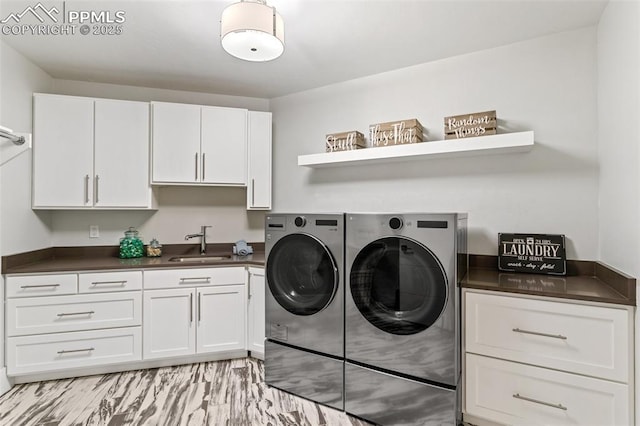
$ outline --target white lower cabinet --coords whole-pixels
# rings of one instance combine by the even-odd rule
[[[491,424],[518,425],[630,425],[634,420],[633,310],[629,307],[506,294],[498,294],[474,290],[464,290],[464,327],[465,360],[464,369],[464,417],[471,423],[485,421]]]
[[[624,384],[491,358],[472,354],[466,354],[466,408],[469,413],[507,425],[579,425],[583,426],[624,425],[631,425],[629,414],[629,386]]]
[[[142,357],[142,294],[140,288],[142,271],[111,272],[22,275],[7,276],[5,280],[6,290],[5,312],[7,373],[11,376],[24,376],[90,367],[105,366],[140,361]]]
[[[146,291],[144,295],[144,317],[143,322],[144,326],[143,359],[151,359],[189,355],[195,353],[195,326],[193,322],[193,303],[194,289],[170,289],[163,290]]]
[[[76,331],[141,325],[141,292],[121,292],[113,294],[108,293],[87,295],[78,295],[12,299],[7,300],[6,332],[8,337],[56,332]]]
[[[109,371],[150,366],[243,356],[250,350],[255,357],[262,358],[264,351],[264,268],[233,266],[212,268],[181,268],[141,270],[97,271],[58,274],[10,275],[5,277],[5,313],[7,373],[24,381],[40,380],[52,377],[70,377],[76,374],[86,374],[86,367],[105,368]]]
[[[252,356],[262,359],[264,358],[265,324],[265,281],[264,268],[248,267],[248,316],[248,332],[247,349],[250,351]]]
[[[13,376],[87,367],[137,361],[141,359],[142,344],[141,335],[141,327],[133,327],[39,335],[7,338],[7,370],[9,375]]]
[[[143,359],[156,359],[241,350],[246,350],[246,302],[244,276],[244,268],[203,268],[195,269],[159,270],[145,272],[144,315],[144,342]],[[237,282],[231,285],[234,276]],[[179,288],[165,289],[170,286]]]
[[[197,312],[196,353],[202,353],[241,350],[246,350],[246,298],[244,285],[235,285],[205,288],[197,289]]]

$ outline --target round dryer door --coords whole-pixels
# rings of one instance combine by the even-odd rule
[[[386,237],[374,241],[364,247],[355,258],[350,273],[350,289],[355,304],[364,317],[374,326],[388,333],[399,335],[408,335],[420,332],[428,328],[437,320],[444,309],[447,301],[447,280],[446,275],[440,263],[430,250],[423,245],[413,240],[401,237]]]
[[[283,308],[296,315],[312,315],[322,310],[331,302],[338,288],[338,272],[336,264],[329,250],[321,241],[314,237],[306,234],[292,234],[284,237],[275,243],[271,250],[267,261],[266,270],[267,281],[272,295]]]

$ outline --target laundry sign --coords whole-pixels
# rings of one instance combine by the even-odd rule
[[[565,241],[564,235],[532,234],[515,234],[499,233],[499,263],[498,267],[502,271],[532,273],[558,275],[566,275],[566,264]]]

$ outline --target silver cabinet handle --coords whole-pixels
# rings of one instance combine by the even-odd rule
[[[92,347],[90,348],[81,349],[69,350],[61,350],[56,353],[60,354],[76,353],[81,352],[88,352],[96,350]]]
[[[207,283],[209,283],[211,279],[211,277],[183,277],[185,278],[180,278],[181,283],[182,282],[191,281],[204,281]]]
[[[67,313],[60,313],[56,315],[59,317],[69,316],[86,315],[92,315],[96,312],[92,311],[87,311],[83,312]]]
[[[115,284],[123,286],[124,285],[129,281],[126,280],[122,280],[118,281],[103,281],[91,282],[91,285],[95,286],[100,285],[111,285]]]
[[[195,156],[195,181],[198,181],[198,154],[196,151]]]
[[[190,323],[193,323],[193,293],[190,293],[190,300],[189,305],[190,309],[189,311]]]
[[[542,401],[535,399],[522,396],[518,393],[512,395],[513,397],[514,398],[534,403],[559,409],[562,410],[567,411],[567,407],[566,407],[561,404],[555,404]]]
[[[249,300],[251,297],[251,278],[253,274],[250,272],[248,273],[247,290],[247,299]]]
[[[96,205],[99,201],[99,175],[96,175],[95,178],[94,187],[95,185],[95,194],[94,196]]]
[[[252,207],[255,207],[255,180],[253,177],[251,181],[252,200]]]
[[[205,181],[205,156],[207,154],[203,152],[202,155],[202,181]]]
[[[61,285],[59,284],[44,284],[42,285],[24,285],[19,288],[25,289],[34,288],[59,287]]]
[[[85,204],[88,204],[89,202],[89,175],[85,175],[85,188],[84,186],[85,192]]]
[[[198,312],[198,322],[202,321],[201,320],[201,293],[198,293],[198,308],[197,306]]]
[[[552,334],[537,332],[524,330],[517,328],[513,328],[512,331],[514,332],[539,336],[554,338],[563,340],[567,340],[567,337],[559,334],[556,335]]]

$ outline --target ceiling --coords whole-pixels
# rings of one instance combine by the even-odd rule
[[[219,39],[219,18],[223,9],[235,0],[91,1],[41,1],[47,9],[55,6],[61,10],[124,11],[126,20],[122,25],[123,34],[116,35],[2,35],[2,39],[55,78],[267,98],[271,98],[343,81],[480,50],[487,49],[549,34],[594,25],[598,22],[607,0],[282,0],[270,0],[269,4],[275,6],[285,21],[285,53],[278,59],[265,63],[250,63],[231,57],[222,50]],[[37,4],[38,0],[24,1],[1,0],[0,5],[0,20]],[[32,17],[24,15],[22,23],[39,23]]]

